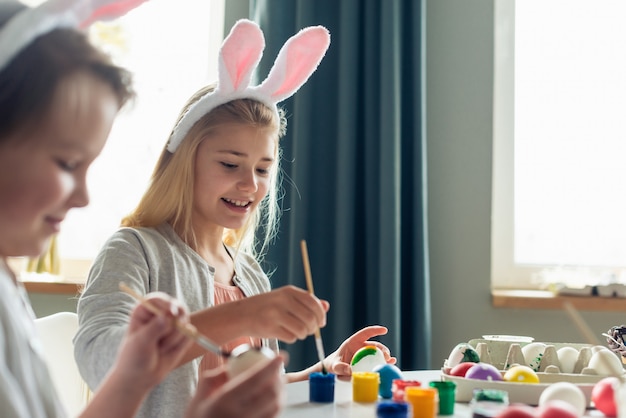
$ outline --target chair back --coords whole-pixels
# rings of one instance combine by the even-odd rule
[[[78,416],[88,402],[90,393],[80,374],[74,358],[73,338],[78,329],[78,321],[77,314],[73,312],[58,312],[35,320],[36,327],[40,336],[44,353],[44,358],[48,366],[53,383],[60,398],[70,416]]]

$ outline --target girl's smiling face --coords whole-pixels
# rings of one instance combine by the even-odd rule
[[[48,112],[36,127],[21,130],[0,142],[0,256],[36,256],[43,252],[51,235],[59,232],[61,223],[71,208],[86,206],[89,201],[86,185],[87,169],[102,150],[119,107],[118,102],[110,87],[90,74],[80,72],[67,77],[58,87]]]
[[[247,219],[269,191],[272,170],[277,157],[277,134],[273,129],[233,123],[218,126],[211,135],[203,140],[198,147],[196,156],[195,169],[193,222],[196,227],[238,229],[244,226]]]

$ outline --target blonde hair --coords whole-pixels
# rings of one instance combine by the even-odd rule
[[[195,162],[198,146],[220,125],[236,123],[263,128],[270,128],[276,131],[276,158],[270,173],[270,185],[268,193],[242,228],[235,230],[225,229],[223,239],[224,243],[254,256],[260,261],[265,253],[269,244],[276,235],[280,213],[279,203],[280,155],[279,139],[286,133],[286,119],[283,111],[279,109],[279,121],[272,110],[260,102],[250,99],[237,99],[215,108],[196,122],[174,153],[169,152],[165,146],[157,163],[147,190],[134,210],[122,220],[122,225],[132,227],[154,227],[166,222],[170,223],[181,239],[193,248],[196,248],[196,239],[192,226],[192,216]],[[214,84],[197,91],[186,104],[179,116],[178,121],[200,97],[214,90]],[[256,232],[262,225],[263,229],[257,243]]]

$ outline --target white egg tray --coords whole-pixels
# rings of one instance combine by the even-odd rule
[[[496,389],[508,392],[509,402],[537,405],[541,394],[547,387],[556,382],[569,382],[577,385],[583,391],[589,406],[591,398],[591,392],[595,384],[606,376],[589,367],[589,361],[592,352],[595,348],[591,344],[542,342],[547,347],[537,371],[540,384],[472,379],[449,375],[450,369],[446,358],[442,372],[442,379],[455,382],[457,386],[456,401],[461,402],[471,402],[475,389]],[[532,343],[533,339],[528,337],[502,336],[498,339],[491,335],[484,338],[470,340],[469,343],[478,353],[481,362],[492,364],[504,374],[506,370],[514,364],[525,364],[521,351],[521,347]],[[579,351],[573,373],[561,373],[559,360],[555,353],[562,347],[571,347]]]

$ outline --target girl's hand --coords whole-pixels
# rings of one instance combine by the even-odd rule
[[[287,343],[292,343],[297,340],[301,340],[314,333],[316,329],[326,326],[326,313],[329,308],[329,303],[318,299],[304,290],[294,286],[288,285],[269,292],[253,296],[242,300],[238,309],[239,315],[245,315],[248,319],[248,328],[245,335],[264,338],[276,338]]]
[[[136,305],[131,315],[130,323],[114,367],[115,372],[123,376],[124,380],[140,387],[150,388],[161,382],[166,375],[177,366],[183,355],[192,344],[192,340],[179,332],[175,325],[176,320],[185,323],[189,322],[189,317],[185,309],[173,298],[162,292],[154,292],[146,296],[147,300],[163,314],[157,315],[141,304]]]
[[[285,401],[285,384],[283,372],[284,357],[282,354],[272,359],[261,362],[229,380],[225,367],[208,371],[201,374],[196,394],[191,401],[186,412],[185,418],[213,417],[230,418],[269,418],[276,417],[282,409]]]
[[[381,326],[368,326],[358,331],[343,342],[339,348],[333,353],[326,357],[324,364],[330,373],[334,373],[339,380],[349,380],[352,373],[350,363],[354,355],[358,350],[367,345],[377,346],[384,353],[385,359],[388,364],[395,364],[398,360],[390,355],[390,350],[383,344],[377,341],[370,341],[369,339],[377,336],[387,334],[388,328]]]

